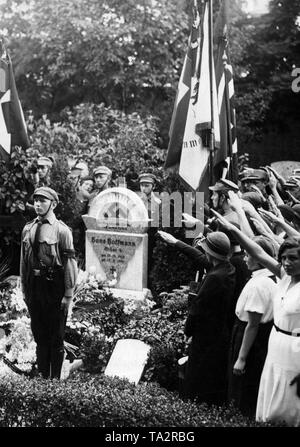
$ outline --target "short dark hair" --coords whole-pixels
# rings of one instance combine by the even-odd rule
[[[285,240],[281,245],[278,252],[278,261],[281,262],[281,258],[284,251],[288,249],[298,248],[298,254],[300,257],[300,237],[299,235],[299,239],[295,237],[290,237]]]

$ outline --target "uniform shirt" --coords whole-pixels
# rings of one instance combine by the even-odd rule
[[[261,269],[253,272],[251,278],[247,283],[243,289],[237,302],[236,309],[236,314],[240,321],[248,322],[248,312],[254,312],[262,314],[261,323],[265,323],[273,319],[273,298],[276,292],[276,283],[270,277],[274,275],[267,269]]]
[[[43,264],[53,267],[60,266],[64,266],[64,275],[65,289],[69,289],[75,287],[77,276],[77,265],[75,257],[63,256],[64,252],[70,254],[74,251],[72,233],[68,226],[54,216],[47,218],[47,222],[42,225],[39,240],[38,257]],[[32,270],[37,267],[35,264],[35,259],[32,248],[34,241],[37,228],[38,217],[25,226],[22,233],[21,257],[20,264],[21,284],[23,293],[25,291],[26,279]]]
[[[90,197],[88,203],[88,209],[90,209],[93,204],[93,203],[99,194],[104,191],[111,188],[111,186],[108,186],[104,185],[104,187],[99,189],[100,188],[96,188],[90,193]]]
[[[158,227],[160,222],[160,212],[161,200],[157,197],[156,196],[153,190],[149,196],[146,195],[141,192],[138,194],[141,199],[143,202],[147,210],[149,219],[152,219],[152,226],[154,227]]]

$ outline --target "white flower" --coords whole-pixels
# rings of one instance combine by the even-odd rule
[[[86,282],[87,278],[88,278],[88,274],[87,272],[80,269],[78,273],[77,280],[77,284],[80,284]]]
[[[27,308],[23,298],[23,294],[20,287],[14,287],[16,288],[12,289],[10,299],[10,305],[12,309],[18,312],[22,312],[26,310],[27,310]]]
[[[152,301],[146,298],[145,300],[147,305],[148,307],[149,305],[149,309],[150,308],[154,307],[156,303],[154,302],[156,301]]]
[[[9,347],[9,353],[7,354],[7,358],[12,361],[16,361],[19,366],[23,364],[30,364],[34,363],[36,356],[36,345],[33,339],[32,333],[30,327],[30,319],[25,315],[15,320],[11,320],[11,330],[10,334],[6,338],[6,351]]]

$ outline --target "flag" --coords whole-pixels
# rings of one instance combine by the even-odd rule
[[[237,182],[238,178],[237,153],[236,119],[234,106],[233,102],[234,98],[234,90],[233,71],[229,55],[227,30],[228,14],[228,0],[223,0],[218,16],[215,28],[215,38],[218,44],[216,63],[216,77],[218,92],[218,99],[220,123],[220,149],[215,153],[213,163],[214,167],[215,177],[219,178],[227,176],[232,181]]]
[[[220,136],[217,92],[214,65],[210,54],[209,5],[209,1],[205,1],[202,13],[201,34],[199,40],[201,45],[198,45],[198,56],[197,60],[198,64],[192,78],[190,93],[190,98],[183,141],[181,157],[180,161],[179,174],[183,181],[192,189],[205,191],[209,185],[210,155],[210,139],[213,125],[214,146],[213,149],[217,149],[220,144]],[[214,125],[212,122],[213,117]]]
[[[192,77],[195,72],[199,50],[200,22],[200,17],[196,2],[193,9],[193,23],[188,43],[188,47],[183,66],[179,82],[174,106],[169,133],[169,142],[167,155],[165,163],[165,169],[178,167],[182,150],[182,146],[186,122],[190,99]]]
[[[28,148],[30,144],[28,139],[26,125],[23,114],[16,87],[11,61],[9,55],[6,53],[0,60],[0,159],[8,160],[11,154],[11,151],[14,146],[20,146],[24,149]]]

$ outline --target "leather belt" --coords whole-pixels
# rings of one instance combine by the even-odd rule
[[[298,333],[287,331],[281,329],[273,323],[274,327],[275,327],[276,331],[283,333],[283,334],[295,337],[300,337],[300,333]]]

